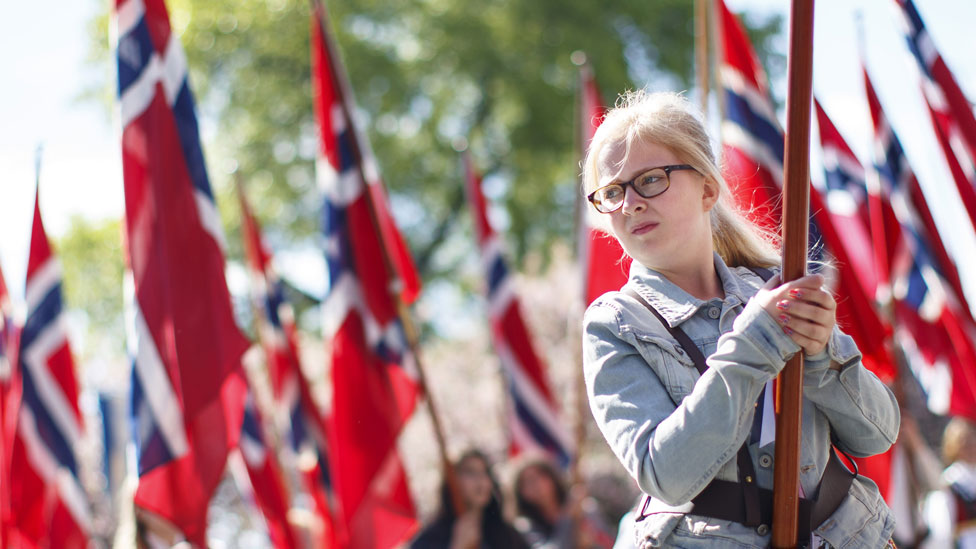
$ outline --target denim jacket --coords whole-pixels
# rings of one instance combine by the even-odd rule
[[[776,376],[791,356],[801,350],[767,312],[750,299],[765,282],[746,267],[730,269],[716,253],[714,263],[726,297],[702,301],[692,296],[655,271],[633,262],[627,284],[657,309],[672,327],[679,326],[705,354],[709,368],[701,377],[682,347],[641,303],[621,292],[610,292],[597,299],[584,314],[584,374],[591,411],[610,447],[650,500],[646,515],[637,525],[638,547],[730,548],[765,547],[770,543],[769,527],[751,528],[738,523],[688,514],[690,502],[713,478],[737,482],[736,453],[752,431],[757,399],[766,382]],[[832,435],[838,447],[857,458],[885,452],[898,436],[899,410],[893,394],[877,377],[862,366],[860,353],[851,338],[835,328],[825,351],[805,360],[799,480],[803,495],[814,496],[829,455]],[[834,548],[881,548],[887,543],[895,523],[874,482],[859,475],[836,512],[813,531]],[[774,441],[759,448],[760,439],[748,445],[760,487],[772,488]],[[829,368],[832,360],[841,366],[839,371]]]

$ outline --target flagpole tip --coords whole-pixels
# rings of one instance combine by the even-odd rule
[[[581,50],[577,50],[571,53],[570,58],[572,63],[577,66],[583,66],[587,61],[587,55]]]
[[[457,152],[463,152],[467,150],[469,145],[468,141],[464,136],[459,136],[454,138],[452,142],[452,148]]]

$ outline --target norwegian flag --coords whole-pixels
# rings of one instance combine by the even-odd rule
[[[287,519],[288,511],[290,507],[290,497],[282,478],[281,469],[271,447],[267,442],[263,429],[263,423],[252,393],[249,393],[245,404],[239,448],[256,501],[266,520],[272,544],[276,549],[291,549],[299,547],[298,539]]]
[[[882,272],[889,263],[884,232],[878,235],[872,222],[880,222],[883,229],[901,228],[889,203],[877,199],[877,183],[871,187],[867,184],[865,170],[817,100],[815,106],[823,155],[827,201],[836,225],[842,233],[857,242],[873,244],[875,254],[856,254],[855,266],[864,271],[860,278],[868,294],[871,286],[876,286],[879,299],[887,301],[889,293],[887,276]],[[875,481],[882,496],[898,517],[897,535],[902,542],[914,538],[913,526],[917,521],[913,496],[905,489],[907,470],[903,447],[897,443],[885,453],[864,458],[855,458],[859,472]]]
[[[465,154],[466,187],[471,208],[486,284],[487,303],[493,343],[498,354],[509,391],[508,414],[510,435],[510,454],[515,455],[522,451],[535,450],[549,454],[564,466],[568,466],[572,451],[572,437],[561,420],[557,404],[548,383],[543,362],[533,347],[530,334],[522,317],[512,278],[502,254],[502,243],[488,219],[486,200],[481,189],[481,178],[476,171],[469,155]]]
[[[723,0],[715,0],[722,31],[722,52],[721,79],[724,90],[726,118],[721,125],[726,179],[739,206],[755,222],[778,233],[781,221],[779,209],[783,172],[784,134],[776,118],[765,75],[751,46],[738,20],[726,7]],[[850,212],[830,209],[828,203],[814,186],[810,188],[811,219],[809,233],[813,256],[820,255],[819,246],[823,246],[835,259],[837,279],[834,288],[838,295],[837,319],[841,327],[855,339],[863,357],[863,363],[883,380],[890,381],[895,375],[892,359],[884,344],[888,330],[873,307],[874,277],[862,282],[854,259],[872,246],[864,230],[854,234],[841,233],[837,226],[846,227],[853,222]],[[870,267],[861,263],[860,271],[867,272]]]
[[[138,460],[139,485],[134,498],[138,511],[174,525],[192,543],[204,546],[208,502],[224,471],[228,450],[238,445],[246,390],[241,371],[241,356],[249,344],[235,324],[224,272],[223,236],[200,145],[194,103],[188,82],[186,61],[177,36],[172,32],[164,0],[116,0],[119,93],[122,128],[122,154],[126,212],[128,323],[128,344],[133,362],[131,410]]]
[[[60,265],[53,255],[42,222],[36,193],[32,234],[25,289],[27,315],[21,332],[15,382],[19,406],[12,409],[16,423],[10,458],[10,496],[13,507],[8,540],[12,546],[64,548],[87,548],[91,519],[88,499],[80,480],[78,449],[82,435],[83,422],[78,405],[79,388],[63,315]]]
[[[9,464],[7,458],[12,439],[9,433],[7,418],[7,409],[13,372],[12,366],[16,361],[14,354],[16,346],[12,306],[2,273],[0,268],[0,546],[7,547],[7,526],[11,514]]]
[[[289,457],[299,469],[305,489],[312,497],[317,515],[323,523],[323,533],[316,546],[331,547],[334,528],[331,509],[334,505],[334,493],[328,470],[326,438],[323,417],[311,396],[309,384],[300,367],[293,309],[285,298],[283,285],[272,265],[272,254],[263,241],[259,225],[253,214],[240,184],[237,188],[241,209],[242,231],[251,284],[251,294],[258,316],[256,320],[260,340],[266,355],[276,404],[286,411],[288,420]]]
[[[976,349],[973,345],[973,324],[957,292],[961,291],[956,270],[945,250],[918,182],[907,161],[900,143],[885,115],[866,70],[864,70],[865,87],[874,128],[874,150],[877,175],[877,202],[893,211],[897,219],[897,228],[884,223],[886,248],[892,250],[886,262],[889,269],[895,303],[895,313],[900,329],[897,333],[900,342],[923,360],[911,361],[912,369],[928,393],[929,405],[933,412],[958,414],[976,419]]]
[[[938,140],[946,158],[963,204],[969,215],[972,225],[976,227],[976,170],[973,163],[976,158],[976,122],[971,105],[935,46],[913,1],[909,0],[894,0],[900,9],[909,48],[919,64],[923,76],[922,89]]]
[[[415,366],[399,315],[400,304],[416,295],[419,280],[400,239],[387,206],[375,162],[354,127],[352,99],[341,78],[343,73],[326,32],[324,6],[317,0],[313,2],[312,27],[312,72],[321,143],[318,173],[323,195],[323,236],[330,286],[322,305],[324,336],[331,344],[333,403],[328,429],[332,474],[339,503],[337,513],[340,545],[359,548],[394,546],[410,536],[418,523],[395,441],[415,405],[418,391]]]
[[[618,290],[626,283],[632,258],[626,255],[616,239],[605,230],[599,226],[594,216],[603,215],[592,210],[581,195],[578,200],[579,254],[579,263],[581,267],[584,306],[587,306],[604,293]],[[581,157],[585,156],[594,135],[603,119],[606,109],[600,95],[596,80],[589,65],[584,65],[580,71],[580,120],[582,153]]]

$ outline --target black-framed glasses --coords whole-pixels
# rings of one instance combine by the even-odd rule
[[[679,165],[670,165],[651,168],[643,172],[633,179],[628,181],[610,184],[599,188],[588,195],[587,199],[592,203],[596,210],[602,213],[611,213],[622,207],[627,186],[632,187],[637,194],[644,198],[652,198],[665,192],[670,187],[670,175],[672,171],[687,170],[697,171],[693,166],[685,164]]]

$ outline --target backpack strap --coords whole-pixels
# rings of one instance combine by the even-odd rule
[[[761,524],[762,518],[762,511],[757,477],[750,453],[748,449],[749,436],[737,452],[738,487],[741,487],[741,495],[743,503],[742,509],[744,513],[741,523],[747,526],[757,526]],[[661,324],[681,346],[684,351],[692,360],[700,375],[704,375],[708,367],[703,353],[684,331],[679,327],[671,327],[661,313],[631,287],[625,287],[622,292],[635,299],[651,312],[661,323]],[[695,498],[692,502],[701,499],[696,505],[701,506],[705,503],[705,498]],[[712,483],[724,483],[713,479]]]
[[[764,522],[771,524],[772,508],[772,491],[758,488],[756,472],[748,449],[748,437],[737,453],[738,483],[713,479],[693,501],[692,513],[738,522],[746,526],[757,526]],[[855,464],[853,473],[843,466],[833,446],[819,485],[817,499],[801,498],[798,534],[798,547],[805,547],[809,544],[810,532],[833,514],[844,500],[857,473]],[[704,354],[680,327],[671,327],[663,316],[632,287],[624,287],[621,292],[638,301],[656,317],[692,360],[701,376],[708,368]],[[775,275],[771,270],[761,267],[749,267],[755,274],[767,282]],[[744,505],[740,508],[730,507],[727,503],[741,497]],[[650,500],[645,495],[644,509]]]

